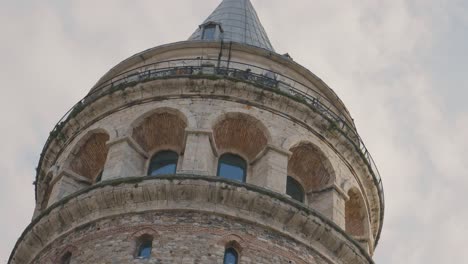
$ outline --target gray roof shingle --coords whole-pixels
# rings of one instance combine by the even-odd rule
[[[269,39],[264,29],[250,0],[224,0],[204,22],[203,24],[210,22],[219,23],[224,31],[223,38],[224,41],[230,41],[247,44],[274,51]],[[202,40],[202,30],[200,26],[192,35],[188,40]]]

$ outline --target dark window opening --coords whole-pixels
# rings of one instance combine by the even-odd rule
[[[98,183],[102,181],[103,170],[101,170],[101,171],[97,177],[96,178],[95,182]]]
[[[304,191],[300,183],[293,178],[289,176],[287,178],[286,194],[290,196],[292,198],[300,202],[304,202]]]
[[[223,264],[238,264],[238,254],[236,250],[232,248],[229,248],[225,250],[224,260]]]
[[[178,158],[178,154],[172,151],[162,151],[153,156],[151,160],[148,172],[149,177],[150,176],[154,176],[161,175],[174,174],[176,173]]]
[[[69,264],[71,263],[72,253],[70,252],[68,252],[64,254],[61,259],[60,263],[63,264]]]
[[[218,26],[214,25],[207,25],[203,27],[203,32],[202,39],[205,40],[213,40],[215,39],[216,27]]]
[[[151,256],[152,246],[153,240],[151,236],[149,235],[144,235],[138,239],[137,244],[137,251],[136,258],[141,259],[149,259]]]
[[[232,154],[225,154],[220,157],[218,165],[218,170],[217,175],[223,178],[229,179],[241,182],[245,182],[247,165],[244,159],[239,156]]]

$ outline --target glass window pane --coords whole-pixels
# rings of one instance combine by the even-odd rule
[[[215,39],[216,25],[208,25],[204,27],[203,31],[203,35],[202,39],[205,40],[213,40]]]
[[[299,182],[298,182],[293,178],[289,176],[287,178],[287,188],[286,193],[292,198],[298,201],[303,202],[304,202],[304,192],[302,187]]]
[[[152,159],[149,168],[148,175],[153,176],[169,174],[175,174],[176,172],[178,158],[178,154],[174,152],[170,151],[164,151],[156,154]]]
[[[138,254],[138,258],[150,258],[151,255],[152,243],[151,241],[147,241],[143,243],[139,248]]]
[[[238,262],[238,255],[236,251],[234,249],[230,248],[225,251],[224,262],[224,264],[237,264]]]
[[[166,165],[163,165],[160,167],[152,170],[150,176],[164,175],[167,174],[175,174],[176,170],[176,164],[170,164]]]
[[[226,154],[221,156],[218,166],[218,171],[217,175],[224,178],[234,180],[241,182],[245,182],[246,168],[246,162],[240,157],[236,155],[230,154]]]

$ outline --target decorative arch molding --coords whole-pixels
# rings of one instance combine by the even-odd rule
[[[323,152],[323,151],[314,144],[308,141],[300,141],[291,147],[289,150],[292,154],[289,159],[288,166],[288,175],[292,177],[302,184],[306,192],[307,193],[321,190],[334,184],[336,179],[335,171],[328,158]]]
[[[354,184],[353,186],[353,182],[349,179],[345,179],[341,182],[340,187],[344,193],[348,194],[351,189],[356,188]]]
[[[77,141],[78,143],[73,146],[72,151],[72,153],[76,153],[77,152],[79,147],[83,145],[85,142],[86,141],[94,135],[97,134],[105,134],[109,136],[109,140],[110,138],[110,134],[111,134],[107,129],[103,128],[93,128],[95,129],[91,129],[84,133],[84,135]]]
[[[140,231],[134,232],[130,237],[129,235],[129,239],[136,239],[144,235],[149,235],[153,237],[154,238],[159,237],[159,233],[154,229],[150,227],[146,227],[139,230]]]
[[[228,234],[230,235],[226,235],[223,237],[218,241],[218,245],[219,245],[225,248],[233,248],[240,254],[242,253],[243,249],[247,247],[248,246],[248,242],[246,241],[240,236],[236,234]]]
[[[220,155],[229,152],[240,156],[246,159],[249,163],[255,160],[256,157],[265,150],[271,140],[270,132],[262,122],[248,114],[237,112],[230,112],[221,115],[216,118],[213,123],[213,136],[215,141],[215,145]]]
[[[185,131],[188,126],[188,120],[184,113],[175,109],[166,107],[162,107],[147,112],[136,119],[130,126],[132,137],[141,148],[150,155],[164,149],[175,151],[180,154],[183,153],[185,146]]]
[[[184,121],[187,125],[189,127],[196,127],[197,123],[196,119],[192,112],[191,112],[187,109],[179,107],[175,105],[169,104],[171,105],[161,105],[156,108],[147,111],[140,115],[132,121],[129,127],[131,131],[132,130],[139,125],[147,118],[155,114],[166,113],[174,114]]]
[[[280,144],[283,149],[288,150],[289,150],[301,144],[305,143],[309,143],[313,145],[316,148],[325,156],[327,156],[328,151],[319,143],[315,142],[316,141],[315,139],[305,135],[294,135],[285,139],[282,144]]]
[[[90,130],[83,136],[73,148],[65,163],[64,168],[69,169],[69,170],[94,182],[103,169],[107,158],[108,150],[107,142],[108,142],[110,138],[109,133],[104,129],[100,128],[98,129]]]
[[[302,142],[309,141],[311,141],[310,140],[303,138],[306,136],[300,135],[295,135],[288,137],[282,142],[281,147],[288,150]]]

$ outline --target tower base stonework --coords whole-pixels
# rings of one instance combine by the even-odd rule
[[[155,179],[150,177],[121,179],[97,185],[86,192],[74,195],[53,207],[40,220],[25,240],[42,243],[43,248],[17,256],[16,263],[55,263],[68,250],[74,255],[74,263],[219,263],[227,244],[235,246],[242,256],[242,263],[341,263],[337,260],[347,260],[343,263],[370,263],[366,253],[350,238],[329,220],[299,204],[268,190],[251,185],[237,184],[210,176],[187,176],[182,175],[162,177]],[[154,238],[152,259],[147,260],[135,260],[138,238],[143,234],[149,234]],[[39,241],[37,237],[48,238]],[[36,255],[34,259],[27,258]]]

